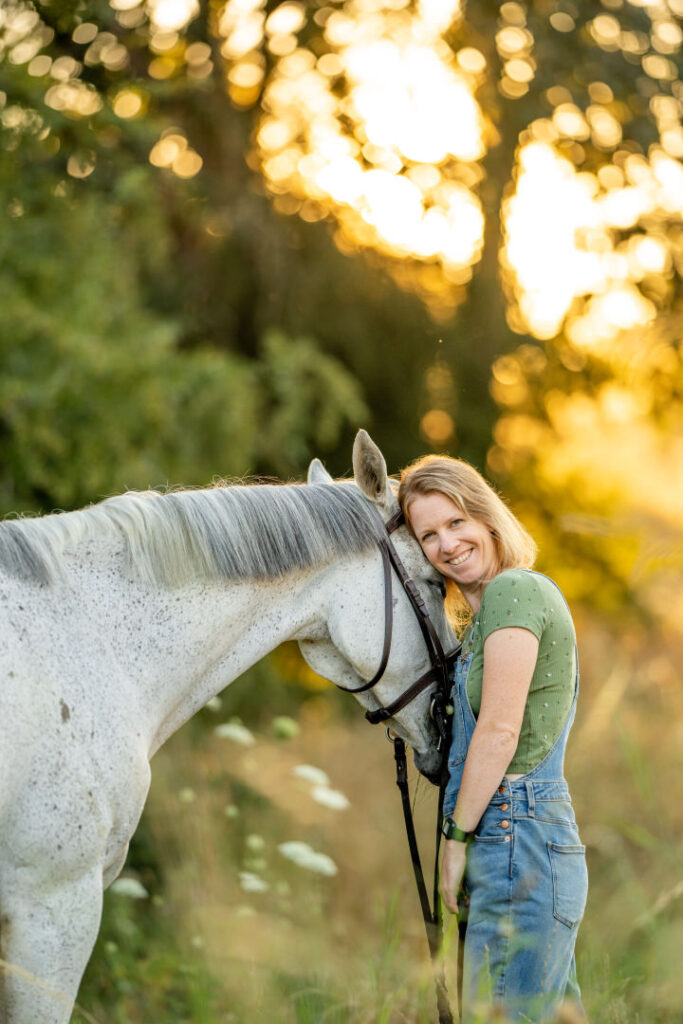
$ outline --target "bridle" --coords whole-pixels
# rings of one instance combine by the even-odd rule
[[[379,668],[371,680],[356,689],[340,688],[354,694],[370,691],[382,679],[389,660],[393,630],[392,568],[396,574],[412,606],[429,652],[431,667],[390,704],[366,711],[365,718],[373,725],[388,721],[435,682],[430,704],[430,713],[438,732],[437,748],[441,754],[434,868],[433,900],[430,904],[421,864],[413,820],[408,784],[405,742],[387,728],[387,738],[393,743],[396,766],[396,781],[400,791],[408,841],[432,962],[440,1024],[453,1024],[441,960],[441,921],[439,891],[439,852],[444,795],[448,777],[447,758],[450,739],[452,709],[449,705],[451,667],[460,652],[461,644],[445,653],[425,603],[415,583],[405,568],[391,539],[393,532],[405,523],[404,513],[400,509],[388,522],[380,520],[382,529],[378,536],[378,545],[382,556],[384,591],[384,614],[385,620],[383,648]],[[461,959],[464,935],[464,923],[460,923],[460,933],[458,986],[461,991]]]
[[[381,680],[387,667],[391,646],[393,630],[393,610],[392,569],[394,570],[410,602],[425,640],[430,657],[432,667],[390,704],[366,712],[365,717],[372,725],[385,722],[404,708],[433,683],[437,683],[430,705],[430,714],[436,725],[439,734],[438,749],[445,755],[450,733],[449,715],[447,711],[451,668],[459,653],[461,644],[446,654],[419,590],[403,564],[391,539],[392,533],[406,522],[403,512],[399,510],[388,522],[381,521],[382,531],[378,537],[378,544],[382,558],[384,583],[384,637],[382,654],[379,667],[372,679],[356,689],[339,687],[349,693],[357,694],[369,691]]]

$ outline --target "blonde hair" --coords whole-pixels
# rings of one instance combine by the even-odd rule
[[[497,563],[495,575],[508,569],[533,567],[537,551],[537,544],[497,493],[474,468],[465,461],[447,456],[427,455],[415,461],[401,472],[398,498],[408,525],[411,530],[410,503],[419,495],[438,493],[450,498],[468,519],[478,520],[486,526],[493,538]],[[447,611],[456,628],[462,632],[471,617],[470,609],[456,584],[449,580],[447,584]]]

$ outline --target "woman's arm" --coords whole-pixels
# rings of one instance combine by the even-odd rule
[[[481,707],[466,758],[461,786],[453,816],[456,826],[467,832],[473,832],[480,820],[516,751],[529,688],[537,661],[539,640],[531,631],[518,627],[497,629],[485,640]],[[442,895],[449,910],[457,912],[457,894],[464,874],[466,844],[453,840],[446,840],[442,869]]]

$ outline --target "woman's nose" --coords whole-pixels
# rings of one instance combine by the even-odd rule
[[[440,538],[440,543],[441,549],[444,554],[452,554],[455,548],[457,541],[447,534],[443,534]]]

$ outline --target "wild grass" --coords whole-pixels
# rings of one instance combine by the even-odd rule
[[[78,998],[97,1020],[121,1024],[219,1024],[431,1024],[436,1018],[431,976],[394,781],[392,751],[380,732],[324,694],[300,702],[286,682],[276,682],[278,664],[266,663],[224,695],[221,712],[206,711],[170,741],[155,759],[152,791],[125,873],[140,880],[149,896],[137,900],[111,891],[106,896],[102,931]],[[590,894],[577,948],[578,973],[592,1024],[680,1024],[683,992],[680,952],[683,947],[683,860],[678,842],[683,823],[682,704],[674,644],[653,647],[646,636],[619,637],[591,622],[579,623],[583,673],[580,706],[569,747],[567,772],[589,861]],[[321,874],[286,858],[278,847],[296,840],[333,860],[338,874]],[[431,862],[434,792],[420,781],[414,802],[427,865]],[[215,734],[215,726],[238,712],[254,732],[251,746]],[[293,773],[302,763],[326,772],[329,780],[321,789],[345,794],[350,806],[338,810],[323,801],[313,775]],[[270,723],[283,711],[291,713],[298,702],[299,734],[278,740]],[[449,937],[446,954],[448,983],[455,993],[455,941]]]

